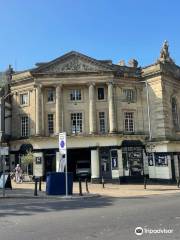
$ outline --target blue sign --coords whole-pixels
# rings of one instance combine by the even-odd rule
[[[64,148],[65,144],[64,140],[61,140],[60,144],[61,148]]]

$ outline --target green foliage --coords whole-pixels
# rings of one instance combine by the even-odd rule
[[[31,151],[27,151],[27,154],[21,157],[21,164],[27,167],[28,165],[33,163],[33,153]]]
[[[0,72],[0,87],[2,87],[6,85],[7,83],[7,77],[5,73],[4,72]]]

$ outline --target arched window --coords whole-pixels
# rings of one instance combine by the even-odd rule
[[[179,122],[178,124],[179,120],[178,117],[177,104],[176,99],[174,96],[172,99],[172,115],[174,127],[177,128],[179,127]]]

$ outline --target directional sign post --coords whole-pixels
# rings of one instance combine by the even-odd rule
[[[67,145],[66,136],[66,132],[61,132],[63,133],[59,133],[59,151],[62,157],[63,157],[64,154],[65,158],[65,172],[66,182],[65,180],[66,184],[66,196],[68,196],[68,184],[67,169]]]

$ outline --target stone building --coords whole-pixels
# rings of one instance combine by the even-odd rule
[[[12,112],[11,139],[9,143],[11,162],[16,163],[20,162],[22,156],[29,148],[34,152],[34,158],[33,170],[35,175],[44,175],[48,172],[57,170],[60,157],[58,146],[58,133],[66,131],[67,135],[67,148],[68,170],[75,173],[77,161],[82,160],[88,161],[91,166],[91,180],[98,181],[102,176],[108,180],[125,181],[139,179],[145,174],[154,179],[172,180],[179,175],[180,141],[179,115],[180,105],[180,69],[169,56],[168,45],[166,41],[162,48],[159,59],[152,65],[145,67],[138,67],[138,61],[131,59],[128,66],[122,61],[115,65],[109,60],[97,60],[74,51],[68,53],[52,61],[45,63],[38,63],[35,68],[21,72],[17,72],[12,75],[11,86],[12,97],[11,102]]]
[[[10,138],[11,132],[11,105],[10,98],[11,100],[10,94],[11,96],[9,84],[11,75],[12,73],[12,69],[10,65],[8,69],[8,70],[4,72],[0,72],[0,146],[2,147],[6,147],[8,146],[7,143]],[[9,170],[11,166],[10,165],[10,161],[9,156],[4,157],[6,158],[6,163],[5,170]],[[0,172],[1,172],[3,168],[2,161],[0,161]]]

